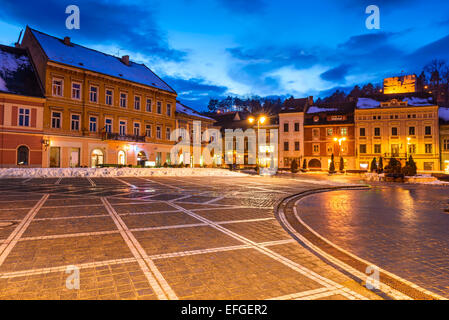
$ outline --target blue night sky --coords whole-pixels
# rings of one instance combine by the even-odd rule
[[[0,44],[12,45],[26,25],[58,37],[70,36],[73,42],[119,56],[129,54],[132,60],[145,63],[177,91],[182,102],[200,110],[206,108],[209,98],[233,95],[244,97],[250,96],[293,95],[298,98],[309,95],[322,96],[337,88],[346,88],[369,82],[378,83],[386,76],[400,75],[401,71],[420,73],[425,64],[435,58],[449,59],[449,2],[438,0],[316,0],[312,1],[290,0],[214,0],[94,1],[67,1],[63,0],[35,1],[0,1]],[[71,4],[79,5],[81,15],[81,30],[67,30],[65,8]],[[381,15],[381,30],[367,30],[365,8],[371,4],[379,5]]]

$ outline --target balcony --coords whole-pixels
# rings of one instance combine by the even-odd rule
[[[132,135],[121,135],[117,133],[104,132],[103,135],[103,140],[115,140],[120,141],[139,142],[145,142],[145,140],[146,136]]]

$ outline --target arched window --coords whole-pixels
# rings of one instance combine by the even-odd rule
[[[91,167],[93,168],[101,166],[104,162],[104,156],[102,151],[98,149],[94,149],[92,152],[91,157]]]
[[[126,156],[124,151],[122,150],[121,149],[118,153],[118,164],[121,165],[126,165]]]
[[[20,165],[28,165],[29,163],[29,148],[25,146],[20,146],[17,150],[17,164]]]
[[[317,159],[313,159],[309,161],[309,163],[308,167],[312,169],[321,169],[321,162]]]

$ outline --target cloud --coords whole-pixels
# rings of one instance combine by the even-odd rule
[[[350,70],[350,66],[346,64],[343,64],[339,66],[331,69],[321,74],[320,76],[323,80],[330,81],[340,82],[344,81],[346,76]]]
[[[411,54],[407,56],[407,60],[415,65],[419,66],[423,66],[429,62],[434,59],[441,59],[449,61],[449,35],[438,40],[424,46],[420,48]]]
[[[228,90],[228,88],[224,86],[221,86],[205,83],[205,80],[201,79],[194,78],[190,79],[185,79],[174,77],[164,77],[164,81],[166,81],[178,94],[178,99],[184,102],[189,106],[197,110],[203,110],[207,108],[208,103],[211,98],[217,98],[224,97]]]
[[[155,56],[167,60],[182,60],[186,53],[169,48],[164,34],[159,29],[154,18],[154,14],[148,5],[131,4],[123,2],[115,2],[103,0],[93,2],[86,0],[77,1],[76,5],[80,8],[80,30],[68,30],[65,26],[65,21],[68,16],[65,12],[66,7],[74,1],[60,0],[50,0],[35,2],[29,2],[25,5],[20,1],[6,1],[0,0],[1,9],[0,18],[11,20],[18,24],[29,25],[47,33],[61,37],[68,35],[72,37],[74,42],[83,42],[89,44],[115,45],[122,50],[129,52],[139,52],[148,56]]]

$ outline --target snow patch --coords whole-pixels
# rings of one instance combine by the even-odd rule
[[[231,171],[224,169],[192,168],[6,168],[4,169],[0,169],[0,177],[24,177],[28,178],[55,177],[133,177],[137,176],[141,177],[156,176],[247,176],[247,174]]]
[[[339,110],[336,108],[321,108],[314,106],[313,106],[308,109],[307,114],[311,114],[325,112],[334,112]]]
[[[408,104],[411,106],[427,106],[434,105],[430,102],[432,98],[426,98],[428,99],[413,97],[409,97],[411,98],[406,98],[402,101],[408,101]]]
[[[376,108],[380,107],[380,102],[373,99],[367,98],[359,98],[357,104],[357,108],[362,109],[367,109]]]
[[[214,119],[204,116],[198,112],[177,102],[176,105],[176,110],[178,113],[182,113],[188,115],[196,117],[199,117],[208,120],[215,121]]]
[[[443,119],[445,121],[449,121],[449,108],[441,108],[440,106],[439,111],[439,118]]]
[[[5,80],[10,77],[20,69],[29,67],[30,63],[27,56],[18,57],[14,54],[9,52],[0,51],[0,90],[4,91],[9,92]]]

